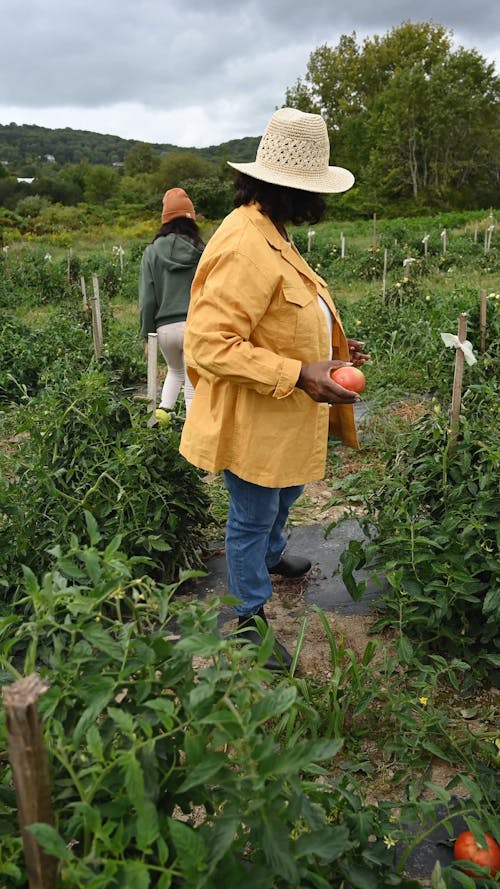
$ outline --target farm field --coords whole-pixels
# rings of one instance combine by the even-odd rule
[[[341,576],[354,601],[363,599],[359,568],[386,577],[379,611],[352,619],[304,606],[300,585],[275,584],[273,628],[296,653],[290,677],[264,673],[265,656],[235,646],[217,630],[221,601],[186,596],[184,582],[204,571],[210,543],[222,537],[227,504],[220,478],[205,478],[178,455],[182,405],[168,429],[150,428],[145,402],[135,396],[146,384],[146,369],[138,330],[137,281],[140,256],[155,228],[81,236],[14,242],[0,256],[0,681],[5,688],[36,671],[48,683],[38,705],[49,765],[53,821],[31,829],[57,884],[68,889],[202,887],[358,887],[474,887],[478,882],[450,861],[457,821],[500,839],[499,790],[500,607],[499,506],[500,229],[495,211],[433,218],[332,223],[292,231],[297,245],[329,283],[349,335],[363,339],[372,357],[366,368],[368,414],[358,452],[330,443],[326,480],[308,488],[292,512],[292,524],[323,524],[326,535],[344,518],[355,518],[367,533],[365,544],[353,539],[341,557]],[[4,889],[29,886],[8,749],[5,702],[0,719],[0,885]],[[417,876],[410,867],[414,851],[436,825],[445,830],[447,858]],[[90,306],[95,275],[100,291],[103,348],[96,358],[90,307],[83,306],[82,277]],[[476,362],[469,365],[460,349],[446,347],[440,333],[456,334],[463,314]],[[483,873],[482,887],[498,885],[499,877]],[[453,424],[451,410],[458,397],[459,417]],[[464,377],[456,390],[458,357]]]

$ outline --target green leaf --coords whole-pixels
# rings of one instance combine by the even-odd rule
[[[124,773],[125,785],[127,793],[132,805],[139,809],[144,803],[144,778],[142,769],[133,752],[131,751],[122,759],[122,766]]]
[[[149,545],[153,550],[161,552],[169,552],[172,548],[170,544],[169,544],[161,538],[152,536],[149,536],[147,539]]]
[[[183,873],[189,881],[197,874],[203,873],[206,869],[206,864],[207,852],[201,835],[188,825],[181,821],[170,818],[168,820],[170,835],[174,845],[180,867]]]
[[[345,826],[329,826],[313,832],[304,833],[296,840],[295,847],[297,856],[315,855],[322,861],[326,863],[332,862],[347,851],[352,845],[349,841],[349,829]]]
[[[151,709],[157,713],[163,727],[167,730],[171,729],[173,727],[175,720],[175,707],[173,701],[166,697],[162,697],[145,702],[144,706]]]
[[[94,759],[99,762],[102,762],[103,758],[103,748],[101,736],[98,728],[94,723],[86,733],[86,741],[89,752]]]
[[[0,875],[13,877],[17,883],[21,883],[22,874],[20,868],[16,865],[12,863],[6,862],[0,862]]]
[[[96,546],[101,538],[96,520],[92,514],[88,510],[84,510],[85,520],[91,546]]]
[[[102,570],[101,561],[98,553],[94,550],[85,550],[81,553],[81,557],[87,571],[89,577],[96,586],[99,582],[102,575]]]
[[[136,729],[136,724],[132,715],[128,712],[115,707],[107,707],[107,713],[123,734],[131,736]]]
[[[284,684],[273,690],[270,690],[267,694],[253,705],[251,712],[251,717],[252,723],[259,724],[263,723],[274,717],[279,716],[288,711],[295,701],[297,697],[297,691],[295,686]]]
[[[236,811],[232,810],[228,810],[221,813],[216,819],[213,827],[209,834],[207,843],[208,849],[208,857],[209,873],[213,872],[215,866],[226,853],[233,843],[241,824],[241,815]]]
[[[270,875],[278,875],[289,884],[294,885],[298,884],[298,869],[293,853],[289,832],[285,824],[277,818],[270,815],[263,819],[263,829],[261,835],[262,847],[268,866],[271,870]]]
[[[143,852],[147,852],[159,835],[159,826],[157,808],[151,800],[145,799],[141,806],[138,808],[136,824],[137,830],[137,847]]]
[[[149,889],[150,885],[150,873],[147,865],[139,861],[129,861],[122,866],[120,877],[120,889]]]
[[[380,889],[380,885],[378,876],[374,871],[360,863],[349,861],[343,868],[350,884],[357,889]]]
[[[123,657],[123,647],[101,626],[97,623],[93,624],[88,623],[85,627],[85,637],[88,642],[96,648],[113,658],[120,661]]]
[[[179,788],[179,792],[183,793],[192,788],[200,785],[204,785],[213,779],[226,765],[226,758],[223,753],[213,752],[207,754],[203,761],[190,770],[189,774]]]
[[[490,613],[495,613],[500,612],[500,591],[492,589],[486,593],[483,604],[483,612],[486,614]]]
[[[68,557],[61,557],[58,561],[58,568],[67,577],[72,579],[84,581],[86,574],[78,564]]]
[[[203,657],[208,657],[219,652],[223,644],[223,639],[218,635],[208,633],[182,638],[176,645],[176,651],[183,652],[192,655]]]
[[[340,555],[340,563],[342,567],[342,579],[352,599],[356,601],[361,600],[366,590],[367,584],[364,580],[358,583],[354,577],[354,572],[364,566],[365,562],[365,556],[362,545],[359,541],[350,541],[348,548]]]
[[[116,534],[107,545],[104,551],[104,556],[107,560],[118,551],[120,547],[122,540],[122,534]]]
[[[412,645],[410,641],[407,636],[401,635],[397,642],[397,649],[400,659],[403,664],[408,664],[412,663],[414,656],[414,650]]]
[[[30,568],[24,565],[22,567],[24,579],[24,584],[26,591],[28,595],[36,599],[40,589],[36,576]]]
[[[83,712],[74,730],[74,735],[73,739],[75,744],[79,744],[82,738],[90,727],[108,704],[115,692],[115,682],[109,677],[99,677],[99,682],[100,688],[92,692],[92,696],[90,702]]]
[[[446,884],[442,876],[442,869],[439,860],[437,860],[434,866],[431,877],[431,885],[432,889],[447,889]]]
[[[421,742],[423,748],[427,750],[439,758],[447,762],[450,762],[450,758],[448,754],[443,751],[440,747],[430,740],[424,737]]]
[[[26,828],[35,838],[37,842],[46,854],[58,859],[68,862],[72,860],[73,854],[55,828],[49,824],[38,822],[27,826]]]
[[[275,638],[274,633],[271,627],[263,625],[262,630],[263,632],[262,641],[257,650],[257,662],[260,666],[264,666],[272,654],[275,647]]]
[[[464,873],[456,867],[453,871],[453,877],[455,881],[466,889],[475,889],[479,885],[474,878]],[[478,879],[479,877],[479,871],[478,873]]]
[[[315,742],[303,741],[288,749],[277,751],[261,760],[257,767],[261,775],[278,775],[295,774],[299,770],[308,768],[312,763],[331,759],[339,752],[343,745],[343,739],[337,739],[333,741]]]

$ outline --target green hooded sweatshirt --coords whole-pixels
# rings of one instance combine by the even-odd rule
[[[161,236],[146,248],[141,261],[139,284],[139,301],[141,332],[146,340],[149,333],[153,333],[162,325],[186,320],[189,305],[191,286],[203,248],[184,236],[172,233],[165,236]]]

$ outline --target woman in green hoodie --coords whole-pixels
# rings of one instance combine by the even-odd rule
[[[193,204],[184,189],[174,188],[166,192],[163,199],[162,225],[151,244],[147,246],[141,261],[139,284],[139,301],[141,332],[146,341],[145,348],[147,355],[147,338],[149,333],[157,333],[159,347],[167,364],[167,374],[163,385],[159,408],[166,410],[174,409],[181,387],[184,387],[184,397],[187,414],[193,395],[193,388],[185,369],[184,352],[184,334],[192,281],[205,245],[200,237]]]

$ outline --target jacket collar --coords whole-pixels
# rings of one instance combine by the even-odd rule
[[[279,250],[285,260],[295,267],[300,274],[306,277],[317,286],[319,280],[325,286],[325,282],[313,271],[302,257],[296,248],[291,242],[287,242],[280,234],[270,218],[262,213],[258,203],[253,203],[249,205],[243,205],[239,208],[259,230],[273,248]]]
[[[240,209],[262,234],[273,248],[280,251],[284,260],[288,262],[303,276],[313,283],[316,289],[321,286],[321,296],[327,303],[333,314],[337,317],[337,312],[329,294],[326,282],[315,272],[311,268],[303,258],[293,243],[285,241],[269,217],[263,214],[258,203],[253,203],[249,205],[241,205]]]

